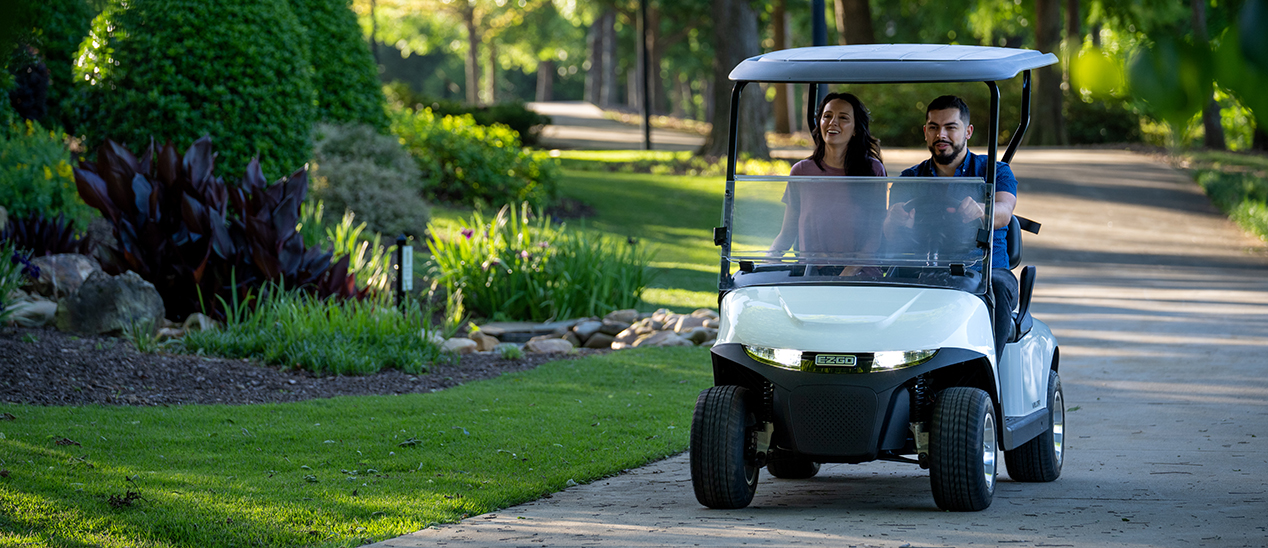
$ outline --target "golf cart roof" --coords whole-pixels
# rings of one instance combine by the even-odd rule
[[[884,44],[877,45],[822,46],[787,49],[756,56],[742,61],[730,74],[730,80],[740,82],[844,83],[951,82],[974,82],[1007,80],[1024,71],[1051,65],[1059,61],[1054,54],[1024,49],[961,45],[913,44]]]

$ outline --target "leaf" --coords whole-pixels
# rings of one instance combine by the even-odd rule
[[[79,194],[86,204],[102,212],[104,216],[113,222],[117,221],[119,213],[109,196],[106,183],[101,177],[92,170],[75,168],[73,172]]]
[[[212,153],[212,141],[209,135],[205,135],[193,143],[186,153],[183,159],[183,167],[188,178],[196,189],[208,184],[214,165],[214,157]]]

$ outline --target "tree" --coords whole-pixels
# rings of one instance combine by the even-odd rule
[[[1035,123],[1032,143],[1040,145],[1064,145],[1068,144],[1062,113],[1062,72],[1059,66],[1050,65],[1037,70],[1035,82]],[[1035,25],[1036,49],[1043,52],[1058,51],[1061,32],[1060,0],[1035,0]]]
[[[727,155],[731,91],[729,73],[737,64],[747,58],[760,54],[760,36],[758,30],[758,17],[747,0],[712,0],[714,46],[716,50],[713,67],[714,83],[712,92],[715,105],[711,120],[712,128],[701,151],[702,155],[709,157],[722,157]],[[742,95],[739,111],[740,124],[737,152],[746,153],[756,158],[769,158],[770,151],[765,139],[765,130],[769,108],[759,86],[751,84]]]
[[[774,103],[773,108],[775,132],[787,134],[793,132],[795,117],[793,94],[794,85],[790,84],[774,84]],[[789,48],[789,27],[786,6],[787,0],[775,0],[772,12],[771,21],[774,50],[780,50]]]
[[[349,0],[289,0],[293,12],[300,15],[299,22],[306,29],[309,47],[309,62],[313,68],[313,87],[318,90],[316,105],[316,119],[337,123],[364,123],[386,132],[388,122],[384,110],[384,98],[371,53],[358,25]]]
[[[870,44],[875,42],[870,5],[869,0],[835,0],[834,7],[836,26],[841,44]]]
[[[1214,96],[1210,97],[1202,111],[1202,118],[1204,129],[1204,144],[1207,149],[1226,150],[1226,146],[1223,129],[1220,120],[1220,107]],[[1206,5],[1205,0],[1191,0],[1193,33],[1196,42],[1199,46],[1210,49],[1209,39],[1207,34]]]

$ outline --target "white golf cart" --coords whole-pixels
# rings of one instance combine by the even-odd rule
[[[762,466],[778,479],[812,478],[822,463],[859,463],[877,460],[908,462],[928,469],[935,503],[944,510],[979,511],[991,505],[997,476],[997,450],[1002,449],[1010,478],[1025,482],[1054,481],[1063,463],[1064,403],[1058,372],[1058,344],[1047,326],[1029,315],[1035,267],[1021,269],[1019,307],[1013,315],[1014,335],[997,354],[991,288],[992,226],[999,127],[999,82],[1023,74],[1021,120],[1001,161],[1008,163],[1020,142],[1029,120],[1030,70],[1056,63],[1055,55],[1012,48],[923,45],[819,46],[779,51],[745,60],[731,72],[730,156],[722,223],[713,236],[720,247],[720,332],[712,352],[715,386],[700,393],[693,416],[690,455],[693,488],[700,503],[712,508],[743,508],[752,501]],[[820,85],[939,82],[985,82],[992,96],[987,142],[990,168],[985,177],[938,178],[745,176],[735,174],[739,98],[748,83],[810,83],[810,110]],[[843,204],[838,227],[879,243],[843,252],[797,249],[779,255],[767,250],[782,226],[784,191],[790,185],[830,185]],[[1038,231],[1037,223],[1015,217],[1008,229],[1011,269],[1020,262],[1020,230]],[[985,216],[972,222],[945,213],[968,196],[984,207]],[[901,203],[915,221],[890,227],[884,222],[890,206]]]

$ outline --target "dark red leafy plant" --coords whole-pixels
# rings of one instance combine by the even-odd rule
[[[170,141],[157,151],[153,143],[140,159],[120,145],[108,139],[98,150],[96,163],[85,161],[74,172],[80,197],[112,223],[117,246],[104,249],[106,260],[102,267],[112,274],[132,270],[154,285],[163,298],[169,319],[178,319],[203,310],[220,319],[226,317],[221,303],[245,298],[247,292],[271,282],[312,292],[320,297],[359,297],[354,278],[347,273],[347,256],[332,264],[331,254],[316,247],[306,248],[295,229],[308,183],[306,166],[270,186],[255,159],[249,164],[245,177],[233,186],[214,174],[214,158],[210,137],[205,136],[194,143],[181,157]]]

